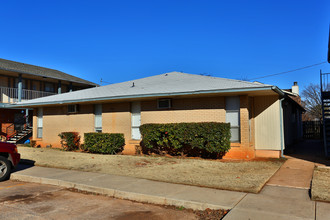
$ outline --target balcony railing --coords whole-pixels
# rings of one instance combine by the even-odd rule
[[[14,103],[18,102],[19,92],[18,88],[0,87],[0,103]],[[40,91],[30,90],[22,89],[21,97],[22,101],[25,100],[29,100],[44,97],[52,95],[55,95],[56,93]]]

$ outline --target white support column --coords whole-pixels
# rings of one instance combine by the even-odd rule
[[[61,81],[58,81],[58,94],[61,94],[62,92]]]
[[[71,81],[69,87],[69,92],[72,92],[73,90],[73,86]]]
[[[22,98],[22,88],[23,90],[22,83],[22,74],[19,74],[18,81],[18,102],[21,102]]]
[[[29,116],[29,109],[25,109],[25,122],[28,127],[29,125],[29,118],[28,120]]]

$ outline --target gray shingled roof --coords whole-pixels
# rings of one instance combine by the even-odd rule
[[[153,97],[179,95],[191,94],[212,93],[243,91],[255,91],[275,88],[274,86],[260,83],[251,82],[236,80],[214,77],[176,72],[171,72],[169,73],[163,74],[135,80],[104,86],[86,89],[78,91],[40,98],[19,103],[17,105],[26,105],[24,106],[35,105],[82,102],[102,100],[110,100],[130,98]]]
[[[0,58],[0,69],[3,70],[11,71],[20,73],[25,74],[29,74],[31,75],[44,77],[61,80],[65,80],[66,81],[79,83],[93,86],[97,86],[97,84],[77,77],[70,75],[60,71],[43,67],[27,64],[8,60]]]

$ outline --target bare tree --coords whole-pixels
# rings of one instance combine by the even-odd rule
[[[320,86],[317,84],[312,84],[312,82],[309,86],[305,87],[305,88],[302,92],[302,96],[303,100],[302,102],[306,111],[306,113],[310,119],[317,119],[322,120],[322,106],[321,95]]]

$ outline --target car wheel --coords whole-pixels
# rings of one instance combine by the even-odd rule
[[[0,156],[0,181],[3,181],[8,179],[10,175],[11,169],[11,165],[10,161],[9,161],[4,157]]]

